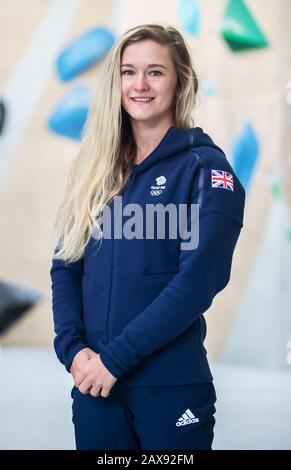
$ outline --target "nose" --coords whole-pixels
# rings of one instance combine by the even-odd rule
[[[135,88],[136,91],[148,90],[149,87],[148,82],[146,76],[142,73],[136,75]]]

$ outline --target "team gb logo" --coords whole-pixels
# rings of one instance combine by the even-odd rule
[[[156,185],[158,186],[153,186],[152,184],[150,194],[152,196],[158,196],[162,194],[164,189],[165,189],[165,185],[166,181],[167,181],[165,176],[160,176],[156,178]]]
[[[166,183],[166,178],[163,176],[159,176],[161,177],[156,178],[156,182],[158,186],[163,185]]]

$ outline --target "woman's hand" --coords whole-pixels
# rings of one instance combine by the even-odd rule
[[[90,358],[83,363],[83,378],[82,382],[78,386],[80,392],[84,394],[89,393],[94,397],[96,397],[100,395],[105,398],[109,396],[111,389],[117,380],[106,368],[103,364],[98,353],[97,355],[94,351],[90,350]]]
[[[99,355],[89,348],[84,348],[75,355],[72,363],[70,371],[72,375],[75,385],[81,393],[85,394],[89,393],[93,396],[96,397],[100,395],[103,397],[108,397],[111,389],[117,380],[105,367],[102,362]]]
[[[74,384],[77,388],[82,383],[85,377],[84,370],[85,367],[88,362],[91,358],[95,352],[89,348],[84,348],[78,352],[74,357],[70,370],[71,373],[73,378]]]

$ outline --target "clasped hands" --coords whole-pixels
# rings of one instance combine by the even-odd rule
[[[81,393],[85,394],[90,393],[94,398],[100,395],[105,398],[109,396],[111,389],[117,380],[105,367],[102,362],[99,355],[89,348],[83,348],[74,357],[70,370],[75,385]]]

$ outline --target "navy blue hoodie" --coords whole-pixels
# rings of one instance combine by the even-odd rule
[[[201,128],[185,129],[170,127],[156,148],[139,164],[134,164],[130,179],[122,191],[122,207],[132,203],[139,204],[145,213],[146,204],[183,205],[199,204],[199,244],[191,249],[181,249],[181,238],[146,238],[144,230],[141,237],[129,238],[124,236],[103,238],[101,246],[92,235],[82,259],[75,263],[68,263],[52,258],[51,274],[53,315],[56,335],[54,345],[57,356],[69,372],[74,355],[85,346],[100,354],[100,358],[105,366],[118,380],[114,386],[139,386],[172,385],[208,382],[213,380],[208,364],[206,350],[203,344],[206,333],[206,323],[203,315],[210,306],[216,294],[227,286],[230,277],[233,254],[243,223],[245,192],[223,152]],[[192,213],[189,208],[187,224],[190,228]],[[114,200],[108,207],[113,207]]]

